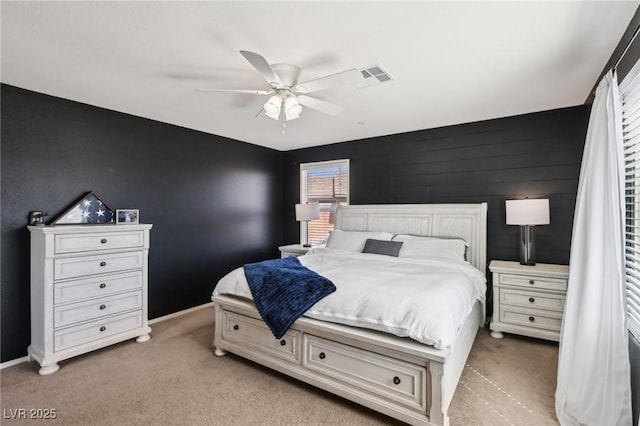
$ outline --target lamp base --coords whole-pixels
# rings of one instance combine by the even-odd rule
[[[534,227],[530,225],[525,225],[520,227],[520,265],[535,266],[535,250]]]

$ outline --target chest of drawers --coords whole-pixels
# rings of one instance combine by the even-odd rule
[[[497,261],[493,260],[489,267],[493,275],[493,316],[490,325],[491,335],[496,338],[503,337],[502,332],[506,332],[551,340],[559,342],[568,278],[568,266],[564,265],[537,264],[533,266],[521,265],[517,262]]]
[[[142,342],[149,340],[151,330],[148,325],[147,310],[147,294],[149,233],[152,225],[146,224],[126,225],[29,226],[31,241],[31,344],[28,349],[29,357],[39,362],[41,375],[51,374],[59,369],[59,361],[132,338]]]

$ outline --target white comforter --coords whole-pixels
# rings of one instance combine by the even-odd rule
[[[468,263],[431,259],[412,259],[317,248],[298,258],[301,264],[330,279],[335,285],[337,290],[314,305],[304,315],[311,318],[383,331],[402,337],[408,337],[443,350],[450,347],[454,342],[457,331],[471,311],[476,300],[484,300],[486,287],[484,275]],[[238,268],[221,279],[212,294],[227,294],[251,298],[251,294],[242,268]]]

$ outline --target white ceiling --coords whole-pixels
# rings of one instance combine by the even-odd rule
[[[537,2],[231,2],[1,2],[1,81],[6,84],[281,150],[353,140],[583,104],[636,10],[639,1]],[[240,54],[239,49],[261,53],[270,63],[287,62],[302,67],[301,82],[345,70],[381,63],[398,81],[364,89],[347,86],[315,93],[316,97],[345,107],[341,114],[333,118],[305,108],[299,120],[290,121],[283,136],[278,122],[264,116],[255,117],[268,97],[222,93],[198,93],[195,88],[269,89],[268,85]]]

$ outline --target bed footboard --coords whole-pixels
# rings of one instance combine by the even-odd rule
[[[447,410],[480,322],[480,308],[474,310],[460,332],[453,351],[441,351],[405,338],[400,338],[382,333],[301,317],[281,339],[275,339],[251,302],[228,296],[213,297],[215,308],[215,326],[214,343],[216,355],[221,356],[228,351],[410,424],[421,425],[448,425]]]

